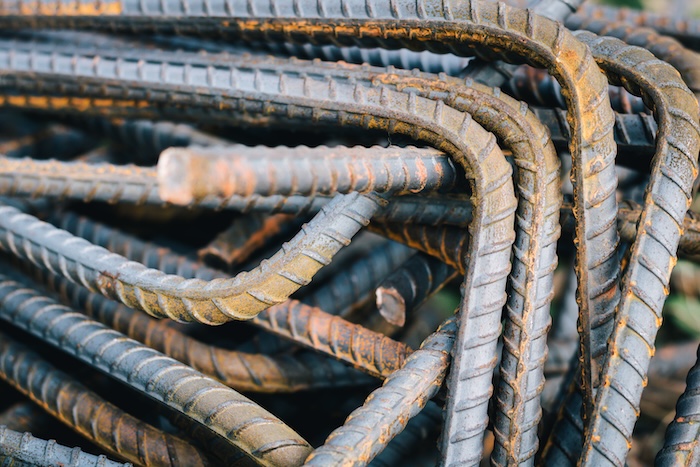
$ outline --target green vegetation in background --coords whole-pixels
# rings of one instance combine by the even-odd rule
[[[600,0],[596,3],[620,7],[625,7],[629,8],[642,10],[644,7],[642,0]]]

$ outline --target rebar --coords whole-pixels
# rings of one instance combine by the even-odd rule
[[[699,34],[694,21],[592,6],[577,0],[511,0],[510,5],[478,0],[166,0],[0,1],[0,154],[0,280],[0,372],[20,393],[0,381],[0,414],[32,399],[54,417],[37,434],[48,439],[62,422],[88,437],[57,436],[60,443],[146,465],[476,465],[489,461],[495,466],[608,465],[697,464],[698,280],[693,276],[700,253],[697,188],[700,141]],[[0,464],[24,466],[33,463],[2,451]],[[258,406],[235,391],[254,392]]]
[[[118,333],[13,281],[0,276],[0,318],[38,337],[169,407],[193,419],[224,439],[261,465],[285,464],[290,465],[300,464],[311,449],[301,437],[271,414],[242,395],[188,367]]]

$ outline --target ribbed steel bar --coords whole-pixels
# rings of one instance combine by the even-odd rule
[[[400,366],[410,349],[406,346],[382,335],[368,330],[360,325],[350,323],[343,319],[332,315],[320,309],[293,300],[289,300],[281,304],[271,307],[251,320],[252,324],[299,344],[327,354],[346,362],[371,375],[385,377]],[[150,264],[175,268],[176,272],[187,275],[196,274],[208,277],[226,278],[221,273],[203,266],[165,249],[133,241],[124,241],[134,237],[123,235],[120,241],[111,244],[114,249],[132,259],[140,257],[149,258]],[[70,215],[67,219],[67,227],[79,232],[81,228],[99,244],[109,244],[111,236],[107,235],[111,230],[86,221],[80,222],[70,228],[70,223],[78,219]],[[323,296],[323,287],[318,291],[305,299],[310,303],[315,302],[313,296],[317,293]],[[393,251],[399,257],[408,252],[399,246]],[[343,309],[336,304],[331,304],[336,313]],[[354,299],[354,294],[346,294],[350,301]],[[391,268],[391,260],[387,264]]]
[[[666,36],[674,37],[686,46],[692,49],[700,51],[700,20],[692,18],[680,17],[673,17],[661,14],[624,8],[616,8],[608,6],[604,6],[588,3],[582,7],[580,14],[593,18],[597,18],[604,19],[608,21],[620,21],[633,24],[637,26],[651,28]]]
[[[237,145],[214,148],[172,148],[163,152],[158,163],[158,187],[161,198],[174,204],[189,205],[209,197],[226,198],[231,196],[274,195],[298,195],[311,196],[355,192],[366,193],[373,192],[399,195],[429,191],[467,191],[468,187],[464,177],[445,154],[431,149],[408,148],[320,147],[272,148],[259,146],[251,148]]]
[[[518,257],[520,268],[513,277],[520,277],[529,271],[530,277],[517,287],[518,295],[526,296],[523,300],[516,298],[511,310],[514,315],[524,315],[515,321],[533,327],[531,320],[536,323],[537,331],[522,334],[526,336],[531,334],[542,343],[536,351],[535,366],[541,367],[544,351],[544,334],[548,325],[548,314],[540,311],[539,318],[530,317],[530,302],[537,302],[536,306],[542,310],[546,308],[548,291],[534,284],[530,287],[523,284],[541,279],[548,281],[553,268],[550,264],[556,261],[552,254],[558,231],[555,220],[549,219],[545,226],[541,226],[540,217],[555,216],[558,196],[558,162],[549,143],[546,132],[541,126],[523,118],[523,108],[516,102],[497,97],[490,100],[484,94],[499,94],[487,88],[483,89],[471,84],[460,85],[459,81],[442,79],[449,87],[449,91],[453,96],[451,104],[457,108],[470,111],[477,122],[493,132],[516,151],[516,163],[526,176],[521,178],[524,192],[536,194],[521,208],[523,219],[518,231],[523,233],[517,243],[522,252]],[[202,196],[208,193],[193,186],[201,179],[203,189],[217,189],[214,171],[217,166],[216,162],[211,164],[212,170],[208,171],[201,160],[184,161],[177,166],[166,158],[163,165],[163,182],[166,178],[175,179],[182,177],[172,177],[167,168],[174,167],[174,173],[192,173],[193,182],[184,182],[192,188],[176,186],[173,190],[174,197],[184,192],[184,202],[197,197],[195,192],[200,191]],[[233,190],[238,185],[245,189],[242,181],[261,178],[245,174],[245,169],[231,162],[229,174],[221,174],[221,185]],[[441,90],[437,83],[424,84],[417,73],[402,73],[393,69],[394,74],[406,77],[407,84],[412,84],[418,88],[425,87]],[[547,231],[547,237],[543,240],[548,249],[543,255],[547,264],[543,265],[544,273],[535,266],[540,256],[538,247],[540,227]],[[535,403],[540,385],[536,382],[530,385],[531,390],[513,389],[514,392],[529,392],[523,399]],[[300,187],[303,179],[298,181],[292,178],[295,183],[274,183],[275,189],[285,190],[287,186]],[[515,349],[520,345],[520,329],[523,324],[517,324],[517,335],[511,341]],[[544,298],[527,300],[528,290],[538,293],[543,291]],[[538,423],[534,420],[524,424],[512,421],[511,426],[523,425],[531,430]],[[325,179],[319,179],[309,183],[316,187],[326,187]],[[536,449],[532,447],[535,443],[530,440],[526,452],[533,456]],[[382,77],[382,83],[392,84],[398,80],[391,77]],[[239,172],[241,182],[237,182],[231,177]],[[498,120],[499,113],[508,117],[506,121]],[[195,172],[192,167],[204,167],[201,173]],[[271,173],[273,169],[263,168],[260,173]],[[513,405],[506,396],[503,405]],[[522,351],[514,350],[511,355],[521,355]],[[336,176],[328,177],[337,185]],[[521,344],[527,349],[527,338]],[[517,446],[519,441],[516,436],[513,446]],[[289,170],[280,169],[282,173],[293,172]],[[536,378],[532,372],[524,370],[529,374]],[[399,179],[402,186],[407,184]],[[526,311],[519,310],[522,305]],[[446,85],[443,92],[448,92]],[[525,113],[526,118],[532,114]],[[425,185],[421,179],[420,186]],[[541,194],[550,190],[545,196]],[[236,193],[231,191],[224,195]],[[537,172],[544,170],[543,175]],[[163,193],[165,198],[171,197]]]
[[[59,228],[105,248],[130,260],[142,263],[147,267],[157,269],[165,273],[206,280],[223,279],[229,276],[224,272],[201,264],[160,245],[143,241],[132,235],[124,233],[100,223],[68,211],[49,215],[46,219]],[[413,254],[413,250],[395,242],[386,245],[382,244],[368,252],[367,256],[336,272],[328,281],[309,293],[303,294],[303,302],[335,315],[342,315],[342,311],[351,306],[363,296],[372,292],[384,278],[405,261]],[[299,292],[307,290],[308,286]]]
[[[579,61],[577,61],[577,66],[580,65],[581,62]],[[514,43],[517,41],[513,41]],[[495,10],[494,9],[494,11],[495,11]],[[534,29],[534,28],[533,27],[533,29]],[[613,241],[613,243],[614,243],[614,242]]]
[[[513,75],[517,69],[517,65],[501,62],[488,62],[477,58],[469,64],[463,73],[478,82],[492,86],[499,87],[503,86]],[[527,8],[535,14],[557,21],[563,21],[580,7],[584,0],[528,0],[526,5],[513,5],[522,8]]]
[[[358,386],[372,381],[344,365],[312,353],[272,356],[245,353],[203,343],[170,326],[167,321],[158,321],[118,303],[93,293],[78,285],[45,271],[34,270],[33,275],[46,287],[57,293],[64,304],[79,310],[94,319],[223,383],[239,391],[258,392],[292,392],[330,387]]]
[[[48,197],[56,199],[76,199],[85,202],[99,201],[118,203],[165,205],[166,201],[162,199],[158,193],[159,188],[156,169],[131,165],[122,166],[103,163],[40,161],[25,159],[12,160],[2,159],[0,170],[0,193],[15,196],[38,197]],[[391,200],[378,214],[376,218],[392,222],[413,222],[434,225],[444,222],[455,225],[464,225],[464,199],[452,197],[420,197],[409,196]],[[254,195],[250,196],[208,197],[188,206],[215,209],[229,209],[244,212],[266,212],[298,215],[318,213],[333,198],[324,196],[274,195],[267,196]]]
[[[403,462],[408,462],[411,458],[411,454],[421,452],[421,447],[425,445],[424,441],[432,435],[436,436],[439,430],[442,419],[442,411],[440,407],[433,402],[428,401],[425,407],[415,416],[408,421],[403,431],[387,444],[385,449],[374,458],[369,464],[373,467],[388,467],[399,465]]]
[[[55,301],[0,275],[0,318],[38,337],[171,408],[195,420],[261,465],[299,465],[309,453],[310,447],[301,437],[271,414],[235,391],[170,358],[59,304]]]
[[[652,103],[659,126],[657,138],[657,156],[654,160],[651,177],[623,285],[622,299],[606,355],[606,344],[589,350],[599,363],[605,361],[596,398],[596,409],[592,416],[581,461],[582,465],[623,465],[639,410],[639,405],[650,358],[654,351],[654,340],[661,321],[662,305],[668,293],[669,277],[676,260],[676,250],[682,233],[685,214],[690,205],[693,184],[698,174],[698,154],[700,150],[700,131],[698,102],[671,66],[657,60],[649,51],[628,45],[616,39],[600,38],[589,32],[578,32],[577,37],[588,44],[601,67],[614,83],[619,82],[631,91],[641,93],[646,100]]]
[[[618,148],[617,164],[642,171],[648,171],[651,159],[654,153],[655,136],[657,128],[653,115],[617,113],[615,117],[615,123],[613,131]],[[46,111],[49,105],[62,114],[88,114],[92,111],[113,113],[138,116],[141,110],[128,108],[140,104],[132,100],[111,99],[109,107],[104,100],[74,97],[62,98],[34,95],[8,97],[0,95],[0,104],[36,111]],[[538,107],[531,109],[550,130],[552,140],[558,150],[567,150],[570,139],[570,129],[567,119],[567,112],[558,108],[551,109]],[[238,125],[242,122],[240,117],[202,112],[196,112],[191,108],[179,111],[170,107],[166,110],[175,118],[187,120],[215,120],[219,123],[227,122]],[[249,124],[260,125],[268,125],[275,120],[268,118],[258,122],[252,118],[245,121]],[[625,104],[621,103],[621,111],[625,111]],[[287,126],[296,124],[291,120]],[[299,124],[299,129],[303,130],[304,126]],[[636,99],[642,100],[636,96],[630,95]],[[619,98],[613,95],[612,100]],[[562,104],[551,104],[558,106]]]
[[[374,291],[386,277],[412,257],[415,251],[401,244],[394,242],[389,242],[370,251],[367,256],[356,261],[344,267],[313,292],[303,296],[300,301],[321,309],[331,314],[346,316],[356,303],[363,303],[367,300],[374,298]]]
[[[103,456],[97,456],[83,452],[77,447],[71,448],[58,444],[53,440],[48,441],[33,437],[30,433],[22,433],[8,429],[6,426],[0,426],[0,455],[19,461],[21,465],[32,465],[36,467],[53,467],[58,465],[69,467],[120,467],[131,466],[131,464],[124,464],[110,460]],[[16,462],[8,465],[18,465]]]
[[[611,22],[580,14],[576,14],[569,17],[565,24],[571,29],[578,29],[587,30],[599,35],[615,37],[629,44],[647,49],[658,58],[668,63],[678,70],[687,86],[697,97],[700,93],[700,53],[687,49],[683,45],[673,38],[661,35],[653,29],[646,27],[639,27],[623,21]]]
[[[664,446],[657,455],[655,465],[659,467],[682,466],[691,466],[700,464],[700,347],[698,353],[698,362],[688,373],[686,390],[677,402],[676,417],[667,428]]]
[[[337,251],[350,242],[353,235],[365,225],[384,200],[374,195],[338,195],[312,222],[265,264],[250,272],[230,279],[208,283],[202,280],[171,276],[116,255],[8,206],[0,207],[0,246],[15,255],[62,274],[92,290],[158,317],[168,317],[178,320],[218,324],[235,319],[249,319],[267,307],[284,301],[294,292],[310,281],[316,271],[329,262]]]
[[[447,118],[446,114],[454,114],[453,110],[442,102],[428,101],[411,93],[397,93],[384,86],[363,88],[355,84],[351,86],[352,102],[345,107],[356,108],[358,100],[362,103],[373,102],[367,99],[375,88],[378,102],[384,103],[372,111],[375,115],[373,122],[379,121],[376,115],[386,113],[387,107],[392,101],[393,96],[401,98],[397,101],[403,113],[402,121],[416,122],[419,105],[423,108],[427,103],[426,114],[430,115],[429,132],[419,133],[415,132],[425,123],[405,127],[397,124],[391,128],[395,131],[404,131],[430,141],[439,127],[434,126],[433,117],[439,118],[443,125],[455,125],[453,134],[444,130],[436,146],[455,155],[468,173],[473,176],[475,187],[473,193],[483,205],[472,223],[472,228],[481,235],[472,236],[473,250],[477,251],[482,248],[476,245],[494,244],[498,247],[485,250],[480,262],[475,263],[468,276],[470,281],[489,270],[488,274],[493,275],[493,270],[498,270],[498,275],[504,275],[503,280],[497,279],[480,282],[484,287],[504,289],[504,280],[509,268],[488,267],[487,264],[504,264],[500,258],[506,254],[512,237],[503,236],[509,230],[495,227],[500,224],[508,224],[511,218],[513,197],[503,190],[510,190],[510,167],[499,153],[493,139],[486,137],[469,138],[469,142],[474,142],[482,148],[480,162],[476,162],[477,158],[473,151],[463,145],[465,139],[458,135],[475,131],[476,125],[470,125],[471,119],[459,112],[454,118]],[[497,329],[497,310],[501,310],[498,303],[491,301],[486,308],[494,312],[480,314],[481,321],[494,321],[488,327]],[[482,311],[484,307],[478,305],[478,301],[490,296],[501,296],[501,293],[477,294],[472,300],[467,302],[469,306]],[[486,398],[480,397],[480,403],[474,406],[475,413],[479,413],[478,427],[483,425],[482,419],[486,410]],[[490,384],[490,371],[478,370],[483,377],[485,394],[489,392]],[[476,445],[481,446],[479,431],[475,431],[469,438]],[[334,83],[333,78],[324,80],[324,85],[319,91],[328,96],[328,83]],[[476,328],[481,325],[475,322],[465,327],[471,328],[471,333],[477,333]],[[485,359],[484,355],[467,352],[470,358]],[[467,347],[478,343],[465,338]],[[487,222],[486,232],[481,232],[482,222]],[[482,173],[481,164],[489,166],[489,170]],[[302,86],[306,89],[311,75],[305,75],[306,85]],[[359,89],[365,89],[360,92],[361,98],[355,93]],[[305,91],[304,98],[310,100],[309,94]],[[456,147],[462,148],[459,153],[454,152]],[[471,423],[471,417],[466,417],[467,423]],[[392,119],[396,119],[396,110],[392,115]],[[336,98],[342,95],[338,90]],[[274,81],[280,80],[278,74]],[[332,89],[340,89],[339,84],[337,88],[331,86]],[[279,85],[275,85],[275,90],[279,89]],[[495,338],[488,341],[495,343]],[[482,261],[486,271],[481,267]],[[485,367],[492,364],[486,362]],[[473,457],[475,451],[470,451]],[[345,70],[338,70],[339,74]],[[484,349],[485,354],[490,353]],[[468,286],[465,290],[472,289]],[[231,75],[227,74],[227,80]]]
[[[406,315],[419,306],[435,293],[442,289],[448,282],[455,278],[457,274],[455,270],[436,258],[420,253],[411,258],[403,265],[384,280],[376,291],[376,298],[377,308],[380,313],[388,322],[397,326],[404,326],[406,319]]]
[[[315,450],[306,461],[305,465],[325,466],[330,465],[365,465],[384,449],[387,443],[403,430],[411,417],[415,416],[439,390],[446,375],[449,358],[454,342],[457,326],[456,319],[452,318],[447,321],[433,334],[427,338],[418,350],[408,357],[403,366],[388,377],[383,386],[370,394],[364,405],[351,413],[344,425],[330,434],[324,445]]]
[[[182,439],[165,433],[124,412],[46,361],[40,356],[14,341],[5,334],[0,334],[0,377],[38,404],[45,410],[71,428],[112,455],[141,466],[205,466],[211,463],[190,444]]]

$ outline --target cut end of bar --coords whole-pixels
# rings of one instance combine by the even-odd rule
[[[162,200],[178,205],[186,205],[191,204],[194,200],[194,193],[195,189],[194,185],[197,181],[198,176],[196,168],[196,164],[186,151],[181,148],[169,148],[161,153],[157,166],[158,188],[159,195]]]
[[[376,305],[382,317],[389,323],[393,325],[402,327],[405,325],[406,313],[406,306],[404,298],[399,293],[396,289],[380,287],[376,291]]]

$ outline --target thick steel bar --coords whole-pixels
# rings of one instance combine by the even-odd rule
[[[180,438],[165,433],[124,412],[52,365],[26,347],[15,342],[5,334],[0,334],[0,377],[39,405],[50,414],[110,454],[140,466],[210,466],[209,461],[189,443]]]
[[[162,199],[175,204],[188,205],[208,197],[227,198],[231,196],[272,195],[298,195],[311,196],[355,192],[366,193],[373,192],[399,195],[429,191],[467,191],[467,182],[447,156],[436,150],[415,148],[379,147],[368,148],[322,147],[271,148],[259,146],[253,148],[232,145],[218,148],[172,148],[163,152],[158,163],[158,189]]]
[[[293,300],[289,300],[281,304],[272,307],[252,319],[251,323],[284,338],[347,362],[359,369],[372,375],[385,377],[399,367],[410,350],[407,346],[319,309]],[[111,244],[114,248],[131,259],[142,257],[150,259],[150,265],[168,265],[180,274],[196,274],[208,277],[226,278],[223,274],[187,259],[166,249],[134,241],[126,242],[131,237],[123,235],[121,241]],[[71,228],[80,232],[82,226],[87,234],[92,234],[92,240],[102,244],[109,244],[111,238],[109,229],[85,221],[77,224]],[[306,298],[307,302],[323,301],[323,287],[317,292]],[[392,251],[399,257],[407,253],[405,249],[398,246]],[[332,304],[335,313],[340,311],[343,304]],[[350,301],[354,299],[354,294],[346,294]],[[66,220],[69,225],[75,217],[71,216]],[[317,293],[322,298],[316,299],[312,297]],[[380,257],[379,261],[386,261],[386,257]],[[349,272],[350,280],[355,272]],[[390,269],[393,260],[387,263]],[[368,265],[377,264],[371,260]]]
[[[208,283],[198,279],[189,280],[178,276],[170,276],[121,257],[10,207],[0,207],[0,246],[7,251],[54,271],[59,271],[68,278],[104,295],[117,299],[128,306],[142,310],[154,316],[186,321],[197,321],[209,324],[218,324],[235,319],[249,319],[267,307],[284,301],[294,292],[310,281],[316,271],[329,262],[337,251],[348,243],[385,200],[374,195],[340,195],[316,216],[312,222],[265,264],[248,273],[230,279]],[[58,265],[65,262],[70,266],[66,269]]]
[[[698,102],[671,66],[657,60],[649,51],[628,45],[616,39],[600,38],[589,32],[578,32],[577,37],[588,44],[601,67],[614,83],[622,84],[631,92],[640,92],[653,106],[659,126],[657,138],[657,156],[654,160],[651,177],[623,285],[622,299],[606,355],[606,344],[589,350],[599,363],[605,361],[596,398],[596,409],[592,416],[581,461],[582,465],[623,465],[638,413],[640,400],[650,359],[654,351],[654,340],[661,321],[662,305],[668,293],[669,277],[676,260],[676,251],[683,229],[683,221],[690,204],[693,184],[698,174],[698,154],[700,150],[700,131]]]
[[[48,441],[33,437],[30,433],[22,433],[8,429],[6,426],[0,426],[0,454],[36,467],[53,467],[57,465],[72,467],[122,467],[131,466],[131,464],[124,464],[110,460],[103,456],[97,456],[83,452],[77,447],[71,448],[58,444],[52,440]],[[10,465],[18,465],[14,463]]]
[[[438,259],[419,253],[411,258],[403,265],[384,280],[376,291],[376,299],[378,311],[388,322],[397,326],[404,326],[406,319],[406,315],[419,306],[435,293],[442,289],[446,284],[457,276],[456,271]]]
[[[171,408],[195,420],[261,465],[299,465],[309,453],[310,447],[301,437],[271,414],[235,391],[170,358],[59,304],[55,301],[0,275],[0,318],[38,337]]]
[[[305,465],[316,466],[339,465],[365,465],[384,449],[387,443],[404,429],[409,419],[416,415],[439,390],[446,375],[450,353],[453,346],[457,327],[456,319],[452,318],[447,321],[433,334],[427,338],[418,350],[408,357],[403,366],[388,377],[383,386],[372,393],[361,407],[351,413],[344,425],[330,434],[324,445],[315,450],[306,461]]]
[[[486,255],[480,256],[485,265],[504,255],[511,240],[507,237],[497,240],[498,235],[502,237],[508,230],[496,229],[496,224],[503,223],[507,224],[510,218],[512,195],[504,194],[503,190],[509,190],[508,184],[510,180],[510,168],[499,153],[492,139],[484,138],[469,139],[470,142],[482,142],[483,154],[480,158],[481,162],[477,164],[475,154],[463,145],[464,139],[460,135],[477,126],[468,124],[472,120],[467,118],[461,113],[456,119],[442,118],[445,113],[452,113],[451,108],[440,101],[436,102],[425,102],[433,110],[426,113],[431,116],[430,133],[415,133],[421,124],[417,126],[404,127],[400,125],[393,126],[394,131],[405,131],[429,140],[436,128],[431,117],[438,117],[442,124],[455,125],[454,133],[445,133],[439,140],[439,147],[448,151],[454,151],[457,146],[464,149],[456,154],[468,173],[472,176],[475,183],[474,196],[482,202],[484,207],[477,210],[478,215],[472,223],[472,228],[481,234],[472,237],[472,247],[478,250],[477,245],[488,243],[498,245],[495,249],[486,250]],[[416,121],[418,99],[423,107],[423,97],[417,97],[413,94],[400,93],[399,108],[404,109],[403,121]],[[473,300],[467,302],[470,307],[479,308],[481,321],[488,320],[494,323],[488,327],[497,329],[497,311],[501,309],[497,302],[489,302],[487,308],[494,313],[482,313],[484,307],[479,307],[477,302],[488,296],[501,296],[495,292],[491,295],[477,294]],[[395,92],[384,86],[380,87],[377,98],[384,104],[372,112],[380,115],[387,110],[387,105],[391,103]],[[473,407],[473,413],[478,414],[478,427],[483,425],[482,419],[486,411],[486,398],[479,396],[480,403]],[[470,358],[484,359],[493,341],[495,346],[495,338],[489,338],[489,345],[484,348],[481,343],[477,343],[486,354],[471,353],[467,352]],[[490,389],[490,371],[478,370],[483,379],[483,393],[488,393]],[[470,283],[476,277],[485,272],[478,261],[467,276]],[[489,280],[482,284],[490,288],[500,288],[504,285],[501,279]],[[360,102],[365,103],[373,101],[367,99],[373,88],[364,88]],[[470,438],[475,445],[481,446],[479,439],[480,433],[477,429]],[[466,333],[477,333],[478,324],[474,322],[466,327],[472,329]],[[483,171],[479,164],[489,165],[490,170],[478,176],[474,173]],[[491,222],[486,224],[490,233],[482,233],[480,227],[485,220]],[[326,95],[328,91],[327,83],[332,81],[325,80],[324,87],[318,90]],[[358,100],[357,93],[353,92],[352,104],[357,105]],[[498,270],[497,274],[505,276],[508,272],[508,268]],[[467,346],[476,345],[477,341],[466,338]],[[491,233],[496,234],[493,240],[482,243]],[[465,417],[467,424],[474,423],[471,417]],[[304,89],[308,86],[310,75],[305,75],[307,80]],[[359,89],[357,84],[350,86],[355,90]],[[336,98],[343,94],[334,91]],[[484,369],[493,363],[484,363]],[[466,366],[481,366],[481,364],[470,364]],[[485,163],[488,157],[494,162]],[[470,451],[470,456],[474,456],[476,451]],[[493,275],[493,266],[488,274]],[[304,98],[309,99],[307,93],[304,93]],[[373,122],[379,121],[375,115]],[[489,185],[488,179],[494,181]],[[275,91],[280,87],[276,84]],[[285,84],[285,89],[291,89]],[[391,118],[396,118],[396,112]],[[503,168],[495,170],[496,166]],[[494,361],[489,357],[489,362]],[[465,290],[472,288],[468,286]]]
[[[187,365],[239,391],[260,392],[292,392],[325,388],[364,385],[372,381],[344,365],[312,353],[304,353],[293,355],[268,356],[241,352],[203,343],[170,326],[167,321],[158,321],[118,303],[103,297],[65,279],[45,271],[35,270],[32,275],[50,290],[57,293],[64,304],[81,311],[91,318]]]
[[[688,373],[686,390],[677,402],[676,416],[667,429],[664,446],[657,455],[655,465],[659,467],[682,466],[691,466],[700,464],[700,347],[698,353],[698,362]]]

